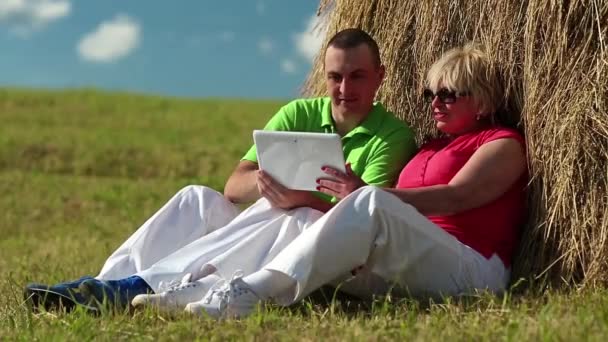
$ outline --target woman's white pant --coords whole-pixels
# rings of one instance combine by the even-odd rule
[[[114,252],[106,262],[98,278],[107,280],[127,277],[135,274],[143,278],[154,291],[162,290],[165,284],[178,280],[188,273],[192,274],[192,279],[197,279],[211,272],[216,272],[224,278],[229,278],[235,271],[241,271],[246,275],[261,269],[301,233],[307,227],[321,217],[322,213],[310,208],[300,208],[289,211],[272,208],[266,199],[261,199],[240,214],[235,206],[220,193],[202,186],[188,186],[179,192]]]
[[[281,272],[296,280],[296,288],[288,293],[278,294],[276,300],[282,304],[289,304],[299,300],[324,284],[344,280],[342,287],[344,291],[363,297],[368,297],[375,294],[384,294],[389,290],[398,295],[426,296],[455,295],[479,289],[501,292],[508,282],[509,273],[498,256],[494,255],[489,260],[431,222],[414,208],[388,192],[372,187],[364,187],[341,201],[330,211],[303,232],[263,269]],[[356,276],[352,278],[350,271],[360,267],[364,269]]]

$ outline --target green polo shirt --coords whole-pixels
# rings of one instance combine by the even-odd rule
[[[367,184],[383,187],[393,186],[401,170],[413,155],[416,149],[413,132],[406,124],[384,108],[381,103],[376,102],[366,119],[358,126],[341,138],[345,161],[350,164],[353,171]],[[337,132],[331,113],[331,99],[327,97],[322,98],[302,99],[294,100],[282,107],[266,125],[264,130],[333,133]],[[257,163],[256,148],[254,144],[242,159]],[[318,193],[321,198],[335,203],[336,199],[324,194]]]

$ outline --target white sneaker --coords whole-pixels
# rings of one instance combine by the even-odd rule
[[[146,294],[138,295],[133,299],[131,304],[135,307],[152,306],[164,312],[177,312],[184,309],[188,303],[200,300],[206,293],[205,287],[202,282],[196,281],[190,282],[189,273],[182,281],[169,287],[166,291],[156,294]]]
[[[188,304],[185,309],[186,312],[200,315],[204,313],[216,319],[243,318],[252,313],[261,300],[253,291],[242,279],[241,275],[235,275],[230,282],[221,281],[212,287],[202,300]]]

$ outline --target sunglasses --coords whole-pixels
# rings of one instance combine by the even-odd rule
[[[445,104],[450,104],[455,102],[459,97],[468,96],[471,94],[468,92],[459,92],[451,91],[446,88],[441,88],[436,94],[430,89],[426,88],[423,93],[423,97],[425,102],[430,103],[437,97],[439,98],[439,101]]]

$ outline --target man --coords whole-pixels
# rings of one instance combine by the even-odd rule
[[[336,34],[329,42],[325,54],[325,71],[328,97],[295,100],[283,107],[266,125],[266,130],[299,131],[337,133],[341,136],[346,163],[346,174],[340,174],[331,168],[325,171],[337,179],[332,190],[335,198],[318,192],[299,191],[287,189],[258,168],[255,145],[247,152],[226,183],[224,196],[206,187],[190,186],[181,190],[111,255],[96,278],[87,277],[49,287],[37,284],[27,285],[25,293],[29,298],[50,289],[80,303],[93,299],[99,302],[103,300],[115,302],[119,307],[129,304],[136,295],[153,294],[141,297],[138,303],[170,303],[180,306],[201,298],[214,282],[227,276],[233,269],[234,259],[238,259],[244,272],[254,272],[304,229],[332,207],[338,200],[362,185],[351,180],[357,179],[371,185],[392,186],[405,162],[414,154],[415,146],[412,131],[379,103],[374,103],[374,98],[384,76],[377,44],[367,33],[358,29],[347,29]],[[196,283],[178,296],[174,291],[162,292],[183,278],[187,284],[191,280],[202,279]],[[233,203],[247,203],[255,200],[259,201],[240,214]],[[243,268],[243,261],[249,262]]]

